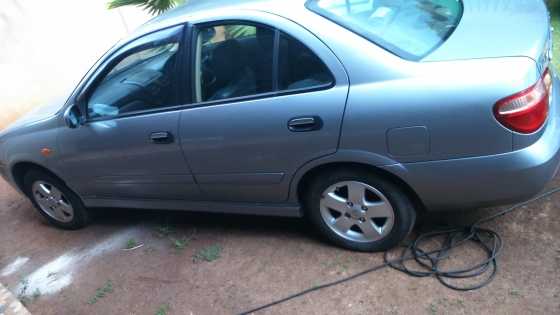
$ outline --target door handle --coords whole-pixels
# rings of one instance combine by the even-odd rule
[[[159,144],[168,144],[173,142],[174,141],[173,136],[170,132],[155,132],[150,135],[150,140],[152,143]]]
[[[295,132],[304,132],[317,130],[321,129],[323,124],[321,118],[317,116],[311,116],[307,117],[299,117],[293,118],[288,121],[288,130]]]

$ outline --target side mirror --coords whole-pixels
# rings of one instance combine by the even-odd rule
[[[82,116],[79,107],[75,105],[70,105],[65,111],[63,115],[63,118],[65,123],[69,128],[74,129],[78,127],[81,124],[82,120]]]

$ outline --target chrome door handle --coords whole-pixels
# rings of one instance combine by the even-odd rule
[[[322,121],[320,117],[316,116],[310,116],[306,117],[299,117],[293,118],[288,121],[288,130],[295,132],[302,132],[318,130],[322,128]]]
[[[170,132],[155,132],[150,135],[150,140],[152,143],[159,144],[168,144],[173,142],[174,141],[173,136]]]

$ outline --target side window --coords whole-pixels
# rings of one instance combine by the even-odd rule
[[[239,24],[226,24],[199,29],[197,40],[195,66],[195,94],[197,102],[218,100],[264,93],[273,91],[273,76],[274,30],[264,27]]]
[[[149,43],[134,49],[128,54],[109,71],[90,95],[87,106],[88,110],[88,117],[93,118],[112,117],[131,112],[141,111],[176,105],[176,97],[173,87],[173,79],[179,47],[179,43],[176,39],[168,41]]]
[[[333,83],[333,78],[330,72],[324,63],[312,51],[299,41],[285,34],[281,34],[279,46],[279,90],[289,90],[316,87]]]

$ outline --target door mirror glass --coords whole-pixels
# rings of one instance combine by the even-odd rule
[[[65,111],[63,116],[65,124],[70,128],[72,129],[77,128],[82,120],[82,115],[80,110],[78,106],[74,105],[70,105]]]

